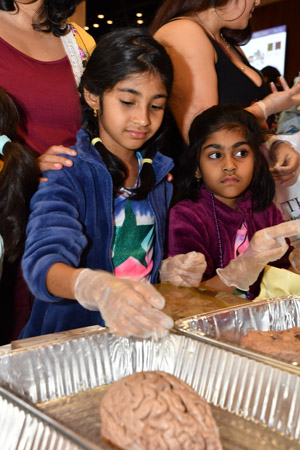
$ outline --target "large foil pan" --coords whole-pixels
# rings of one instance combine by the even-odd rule
[[[289,296],[269,299],[265,299],[242,305],[227,308],[209,313],[192,316],[176,321],[175,327],[182,332],[192,336],[196,336],[211,344],[220,345],[227,349],[235,352],[238,348],[239,353],[249,356],[249,350],[241,346],[241,340],[242,336],[253,330],[258,331],[280,331],[295,327],[300,327],[300,297]],[[258,360],[275,364],[281,363],[284,369],[288,370],[292,367],[298,370],[300,376],[300,368],[296,362],[292,360],[287,361],[272,355],[267,356],[260,352],[250,349],[250,351]],[[299,342],[299,354],[300,352],[300,340]]]
[[[80,449],[111,448],[100,439],[99,405],[107,387],[113,382],[136,371],[162,370],[172,374],[187,382],[211,404],[213,413],[220,431],[223,448],[227,450],[254,449],[258,450],[269,449],[288,450],[299,449],[300,425],[300,378],[297,374],[288,372],[200,341],[176,332],[159,341],[117,337],[104,330],[100,329],[82,338],[63,339],[61,343],[57,336],[55,341],[14,350],[0,356],[0,435],[1,449]]]

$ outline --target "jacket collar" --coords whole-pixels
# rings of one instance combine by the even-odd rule
[[[214,196],[214,200],[217,211],[222,211],[222,214],[220,214],[219,220],[224,220],[225,222],[229,220],[233,221],[235,216],[237,218],[243,216],[243,217],[248,216],[253,216],[252,199],[252,194],[250,190],[247,190],[243,195],[237,202],[238,210],[233,209],[219,200]],[[212,206],[211,194],[207,190],[205,187],[202,187],[199,192],[199,197],[203,199],[205,202],[207,209],[213,211]]]
[[[76,151],[77,149],[78,156],[94,164],[98,162],[102,166],[106,167],[101,156],[94,146],[91,144],[90,139],[88,135],[84,129],[80,129],[77,134]],[[156,183],[160,182],[172,168],[173,168],[174,164],[172,159],[158,152],[154,156],[152,164],[156,179]]]

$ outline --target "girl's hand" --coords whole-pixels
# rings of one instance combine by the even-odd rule
[[[69,159],[62,156],[58,156],[59,154],[63,154],[72,156],[76,156],[78,154],[75,150],[65,147],[61,145],[51,146],[46,152],[39,156],[37,160],[39,165],[40,171],[43,172],[49,170],[61,170],[63,166],[67,167],[71,167],[73,164],[72,160]],[[40,181],[47,181],[47,178],[41,178]]]
[[[270,170],[274,178],[274,180],[282,185],[289,186],[294,184],[297,180],[299,174],[300,166],[300,155],[288,144],[284,141],[280,142],[281,141],[276,141],[276,145],[271,146],[269,153],[270,162],[271,166]]]
[[[121,336],[134,336],[146,338],[153,336],[156,337],[162,337],[166,335],[168,329],[173,327],[173,320],[161,311],[165,304],[165,300],[151,284],[143,282],[117,278],[113,275],[104,271],[98,270],[83,269],[75,272],[76,279],[73,278],[74,288],[74,298],[85,308],[91,310],[99,310],[105,322],[106,326],[110,328],[111,332]]]
[[[202,279],[203,273],[205,272],[207,264],[206,263],[205,256],[201,253],[194,251],[185,254],[177,255],[173,257],[170,257],[162,261],[160,272],[160,278],[161,282],[169,282],[176,286],[193,287],[198,287]]]
[[[256,281],[260,273],[268,263],[279,259],[284,255],[288,248],[285,238],[300,235],[300,219],[286,222],[259,230],[254,234],[246,250],[230,261],[230,263],[224,268],[217,268],[217,274],[226,286],[235,286],[242,290],[247,291],[252,284]]]

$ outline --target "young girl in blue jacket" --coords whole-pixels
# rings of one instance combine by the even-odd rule
[[[109,326],[112,331],[121,335],[149,336],[154,334],[161,337],[172,324],[172,320],[160,311],[165,301],[149,282],[156,283],[162,260],[167,211],[173,189],[166,178],[173,165],[172,160],[158,152],[163,148],[165,128],[164,112],[171,88],[173,75],[171,62],[163,47],[145,32],[135,29],[118,29],[100,39],[87,65],[79,87],[82,104],[82,128],[77,135],[76,152],[72,167],[45,173],[48,181],[41,184],[32,200],[23,265],[24,276],[32,292],[36,296],[31,316],[21,335],[21,338],[97,324]],[[193,253],[183,260],[166,260],[162,271],[165,280],[173,273],[193,284],[199,283],[199,268],[203,260]]]

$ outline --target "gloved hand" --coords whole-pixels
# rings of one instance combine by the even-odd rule
[[[134,281],[127,279],[120,279],[107,272],[98,270],[82,269],[76,277],[74,284],[74,291],[75,299],[85,308],[91,310],[99,310],[107,326],[114,333],[121,336],[136,336],[146,338],[151,336],[162,337],[167,334],[167,329],[173,328],[173,320],[169,317],[159,310],[163,308],[165,303],[164,298],[157,292],[153,286],[146,282]]]
[[[199,286],[202,279],[202,277],[207,265],[205,260],[205,256],[201,253],[193,251],[186,254],[177,255],[173,257],[170,257],[162,261],[160,272],[160,278],[161,282],[169,282],[176,286],[195,287]]]
[[[218,268],[217,273],[221,280],[228,286],[235,286],[242,290],[247,291],[252,284],[256,281],[260,273],[269,262],[274,261],[282,257],[288,249],[288,245],[284,238],[300,234],[300,220],[286,222],[257,231],[253,236],[247,249],[236,258],[232,260],[225,268]]]
[[[290,88],[284,78],[280,77],[281,84],[283,88],[283,91],[278,92],[274,84],[271,87],[273,92],[257,103],[262,109],[266,118],[273,114],[289,109],[296,105],[300,105],[300,82],[298,82]]]
[[[289,259],[294,270],[296,272],[300,274],[300,235],[298,236],[296,236],[290,239],[291,244],[294,248],[290,254],[289,257]]]

